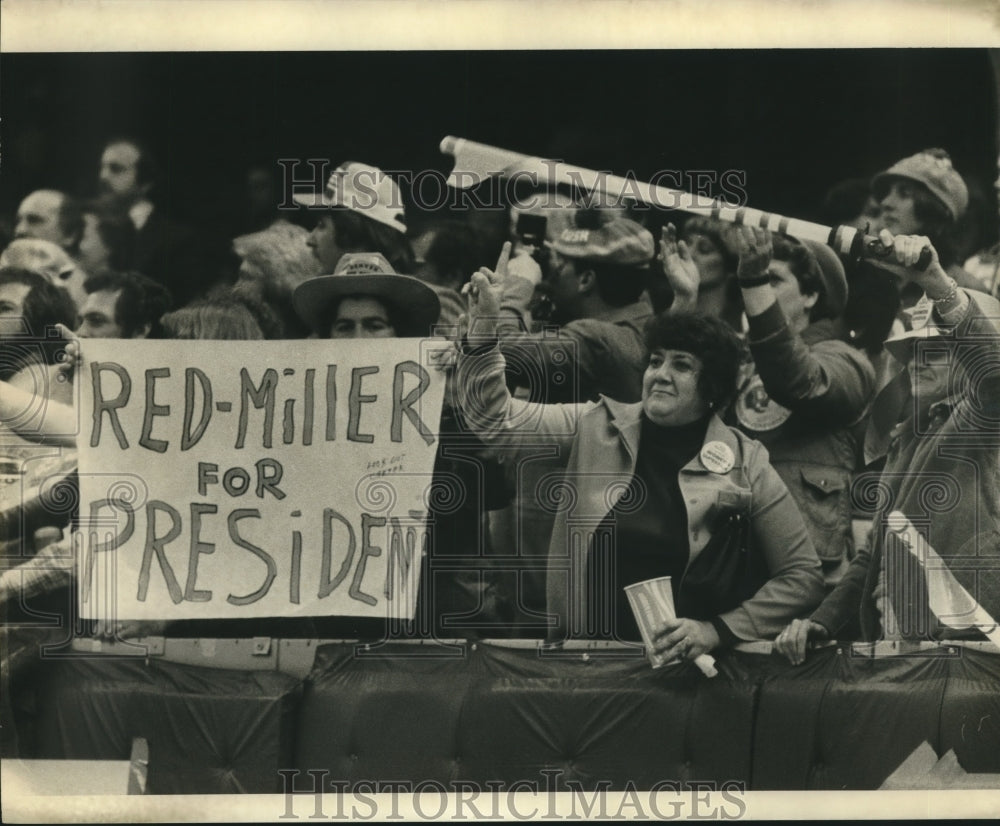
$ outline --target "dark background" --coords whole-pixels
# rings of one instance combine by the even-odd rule
[[[657,170],[745,169],[751,206],[811,218],[827,188],[843,178],[869,175],[922,148],[941,145],[951,153],[958,169],[982,192],[991,235],[996,235],[997,90],[988,50],[916,50],[421,52],[66,54],[5,54],[0,57],[2,167],[0,211],[9,215],[27,192],[45,185],[91,195],[100,151],[105,139],[118,133],[135,134],[150,143],[168,174],[160,202],[180,216],[206,221],[221,220],[240,204],[245,171],[251,163],[275,164],[277,158],[359,159],[391,170],[448,169],[449,162],[437,149],[445,133],[619,173],[632,169],[640,178]]]

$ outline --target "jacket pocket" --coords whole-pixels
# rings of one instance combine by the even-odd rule
[[[815,467],[800,468],[801,483],[796,493],[796,498],[819,557],[822,562],[831,562],[850,557],[852,548],[849,475],[837,468]]]

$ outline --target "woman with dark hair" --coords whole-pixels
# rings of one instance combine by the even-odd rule
[[[0,361],[0,379],[10,379],[19,371],[32,365],[55,366],[64,342],[53,334],[58,323],[71,328],[75,321],[76,311],[72,300],[66,290],[60,289],[42,275],[22,268],[2,267],[0,271],[0,343],[2,350]]]
[[[0,272],[0,437],[19,443],[16,435],[31,441],[66,443],[64,435],[76,432],[72,408],[73,393],[70,383],[59,380],[59,359],[65,344],[60,334],[75,319],[75,308],[68,293],[37,273],[15,267],[1,267]]]
[[[966,212],[969,200],[968,189],[962,177],[953,167],[949,154],[944,149],[930,148],[901,160],[872,178],[872,192],[879,205],[879,215],[874,221],[872,235],[884,229],[895,235],[926,235],[937,252],[942,267],[961,287],[982,290],[984,286],[958,264],[957,223]],[[910,288],[909,305],[920,296],[916,288]]]
[[[871,192],[871,182],[866,178],[851,178],[840,181],[828,189],[819,208],[818,220],[829,226],[844,225],[866,230],[878,216],[879,210],[877,201]]]
[[[464,310],[464,303],[459,293],[469,274],[482,265],[484,260],[479,235],[471,225],[455,220],[441,220],[428,223],[413,236],[414,266],[413,274],[430,285],[438,295],[442,307],[440,321],[441,325],[456,325]]]
[[[331,208],[329,215],[321,217],[318,226],[335,233],[337,246],[344,252],[378,251],[385,256],[397,273],[412,273],[414,269],[414,257],[407,238],[403,233],[394,228],[367,217],[363,214],[343,207]]]
[[[747,320],[747,339],[752,360],[744,365],[737,397],[729,413],[729,420],[768,448],[770,459],[799,506],[824,569],[827,585],[836,584],[854,554],[850,493],[850,479],[859,466],[861,425],[876,385],[875,369],[862,342],[847,336],[842,317],[847,299],[847,283],[842,263],[828,246],[741,226],[730,234],[739,256],[735,274]],[[665,233],[665,270],[674,273],[670,280],[681,285],[685,296],[697,295],[700,270],[687,263]]]
[[[341,256],[349,252],[377,252],[386,258],[397,273],[413,273],[415,260],[406,235],[406,226],[400,190],[393,180],[378,168],[360,162],[345,162],[332,173],[323,192],[312,195],[294,194],[293,199],[300,206],[323,208],[306,242],[326,273],[333,273]]]
[[[570,508],[556,521],[548,552],[547,610],[555,619],[553,638],[606,636],[638,640],[638,629],[627,602],[624,586],[669,575],[678,618],[668,624],[654,645],[657,656],[692,658],[742,640],[772,638],[799,606],[817,604],[822,595],[821,568],[799,512],[760,444],[721,422],[717,415],[735,393],[741,346],[736,334],[721,320],[695,312],[656,317],[645,335],[649,354],[640,403],[623,404],[604,397],[586,404],[540,405],[512,399],[504,380],[505,363],[494,337],[504,274],[483,268],[470,281],[470,333],[458,362],[454,384],[462,412],[471,428],[492,449],[537,455],[540,442],[560,447],[551,490]]]

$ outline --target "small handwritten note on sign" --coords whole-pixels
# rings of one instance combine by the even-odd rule
[[[81,503],[79,592],[81,615],[88,618],[171,619],[339,615],[411,619],[427,532],[426,519],[446,375],[434,366],[435,355],[446,343],[389,338],[374,343],[359,340],[274,342],[173,341],[169,342],[86,340],[77,377],[81,392],[79,458]]]

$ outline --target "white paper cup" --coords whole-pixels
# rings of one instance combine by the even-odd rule
[[[676,618],[671,585],[671,577],[666,576],[635,583],[624,588],[644,643],[647,656],[653,668],[657,669],[665,665],[680,662],[680,658],[668,662],[667,657],[655,653],[653,642],[656,637],[664,628],[668,621]],[[716,677],[715,660],[708,653],[694,658],[695,665],[708,677]]]
[[[635,583],[624,588],[645,646],[647,654],[653,668],[660,668],[667,663],[667,658],[654,653],[653,642],[659,632],[663,630],[668,620],[676,618],[672,594],[671,577],[666,576]]]

